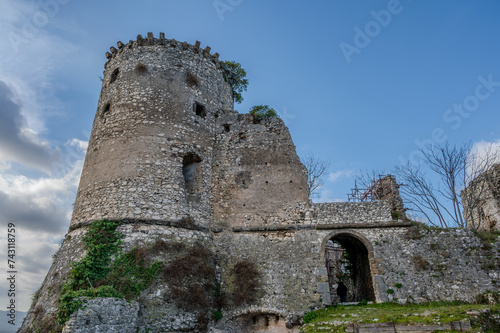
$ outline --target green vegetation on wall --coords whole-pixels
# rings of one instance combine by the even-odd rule
[[[124,235],[116,232],[116,228],[122,223],[106,220],[100,220],[92,223],[82,239],[87,250],[86,256],[78,262],[73,263],[68,279],[63,286],[59,301],[58,322],[61,326],[67,321],[72,313],[83,307],[84,301],[81,297],[115,297],[129,300],[136,297],[151,284],[160,271],[161,263],[156,261],[149,266],[145,259],[147,251],[141,248],[134,248],[126,254],[122,252],[120,246]]]
[[[233,92],[233,97],[235,102],[240,103],[243,101],[242,92],[247,90],[248,83],[248,79],[246,79],[246,71],[242,68],[240,64],[234,61],[225,61],[224,68],[227,72],[227,82],[231,85]]]
[[[272,108],[271,108],[267,105],[256,105],[258,106],[254,106],[251,108],[249,113],[253,116],[255,122],[257,123],[261,121],[261,120],[273,118],[278,116],[277,112]]]

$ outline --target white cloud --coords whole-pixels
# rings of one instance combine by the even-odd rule
[[[45,118],[50,115],[61,114],[63,109],[61,102],[54,98],[54,93],[59,87],[54,78],[57,71],[65,73],[67,68],[78,61],[81,56],[80,48],[78,44],[65,40],[50,32],[53,29],[67,31],[68,27],[74,29],[69,23],[60,19],[58,14],[65,8],[58,4],[58,10],[50,12],[50,8],[43,5],[50,1],[37,2],[0,0],[0,29],[2,33],[0,37],[0,80],[4,81],[16,95],[15,103],[23,107],[21,111],[26,120],[27,127],[36,133],[41,134],[46,133]],[[48,19],[42,24],[34,25],[34,17],[40,13]],[[22,37],[23,42],[18,44],[12,43],[12,35],[17,35]]]
[[[0,105],[0,213],[0,226],[12,221],[17,227],[18,270],[19,274],[18,287],[21,293],[16,296],[21,311],[29,308],[30,298],[41,284],[52,261],[51,255],[58,249],[57,243],[67,231],[83,163],[84,156],[88,142],[72,138],[63,145],[50,140],[51,131],[56,130],[47,127],[47,118],[64,114],[66,109],[57,96],[59,91],[65,89],[64,83],[58,79],[73,73],[75,63],[85,56],[77,43],[63,39],[53,32],[73,32],[79,28],[72,22],[65,21],[61,14],[67,1],[56,1],[0,0]],[[6,247],[1,246],[0,256],[6,258]],[[0,237],[0,243],[5,244],[5,231]],[[5,279],[1,279],[0,289],[5,290]],[[4,303],[6,295],[0,295]],[[43,177],[38,170],[46,172]]]
[[[0,174],[0,224],[6,227],[9,222],[16,224],[16,239],[17,255],[16,259],[18,275],[18,310],[27,311],[30,305],[31,297],[40,286],[52,262],[52,256],[59,247],[58,243],[64,236],[68,229],[77,188],[83,164],[84,152],[87,142],[75,139],[71,139],[69,145],[65,155],[80,158],[74,160],[72,164],[62,169],[60,176],[43,177],[35,179],[20,175],[12,175]],[[6,246],[1,246],[0,251],[0,257],[6,258]],[[6,290],[6,279],[1,279],[0,284],[0,290]],[[0,237],[0,243],[6,244],[6,236],[5,231]],[[0,300],[6,301],[4,295],[0,295]]]
[[[328,175],[328,181],[331,182],[335,182],[343,178],[349,178],[355,175],[354,171],[350,170],[341,170],[339,171],[333,172]]]
[[[35,179],[29,178],[23,175],[0,175],[0,209],[3,213],[0,217],[0,221],[4,223],[11,221],[15,221],[21,223],[27,228],[31,230],[37,230],[49,232],[61,232],[66,230],[80,176],[83,163],[83,153],[80,153],[80,159],[74,162],[61,176],[45,177]]]
[[[60,159],[60,150],[51,148],[49,144],[45,141],[41,140],[35,132],[27,127],[27,122],[21,111],[21,106],[15,102],[14,94],[10,88],[4,82],[0,81],[0,155],[4,161],[14,161],[29,167],[37,168],[46,172],[50,172],[53,168],[53,164]]]
[[[16,296],[17,309],[21,311],[28,311],[32,296],[40,286],[52,262],[52,256],[57,250],[59,246],[58,243],[65,233],[43,233],[25,228],[20,224],[16,224],[16,244],[15,269],[17,273],[16,287],[17,291]],[[8,290],[7,279],[0,279],[0,290]],[[6,246],[0,247],[0,254],[3,258],[7,257]],[[8,301],[6,293],[0,294],[0,300],[4,305]],[[3,234],[0,238],[2,244],[6,244],[7,240]]]
[[[76,147],[80,149],[84,152],[86,152],[88,147],[88,141],[79,140],[79,139],[74,138],[69,141],[68,142],[69,145],[73,147]]]
[[[314,200],[314,202],[321,203],[341,202],[345,202],[347,200],[336,198],[332,191],[324,188],[320,190],[319,196],[318,198]]]
[[[472,147],[469,153],[469,158],[471,162],[467,168],[468,175],[474,178],[478,176],[478,172],[484,171],[491,166],[496,163],[500,163],[500,139],[489,142],[483,140],[473,143]]]

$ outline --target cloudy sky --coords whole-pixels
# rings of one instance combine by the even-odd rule
[[[497,37],[500,33],[500,3],[495,0],[476,1],[384,0],[361,1],[167,0],[158,1],[0,0],[0,218],[4,231],[0,238],[5,245],[6,225],[10,221],[17,225],[19,310],[27,310],[31,297],[42,282],[59,242],[67,231],[87,143],[99,95],[105,52],[119,40],[126,42],[140,34],[165,32],[167,37],[192,43],[198,40],[220,54],[222,60],[237,60],[247,70],[250,83],[242,104],[236,105],[237,111],[247,112],[252,105],[267,104],[276,109],[289,127],[300,157],[312,154],[331,163],[319,201],[343,201],[354,183],[353,173],[363,169],[393,170],[394,166],[407,160],[417,160],[416,151],[420,146],[445,140],[458,144],[471,141],[482,147],[500,140],[500,44]],[[1,246],[0,256],[6,257],[6,248]],[[6,286],[2,278],[0,288],[4,291]]]

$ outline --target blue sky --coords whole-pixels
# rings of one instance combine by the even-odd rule
[[[445,137],[452,143],[475,142],[499,143],[500,71],[500,22],[498,18],[500,2],[494,0],[484,1],[292,1],[198,0],[158,1],[0,0],[0,189],[1,223],[13,221],[19,225],[20,276],[21,282],[20,310],[27,309],[30,297],[41,283],[51,262],[50,256],[67,230],[85,151],[99,95],[106,51],[118,41],[126,42],[140,34],[165,32],[167,38],[193,43],[197,40],[220,54],[222,60],[237,60],[247,71],[250,84],[242,102],[234,108],[245,114],[253,105],[267,104],[276,109],[288,126],[300,156],[312,154],[331,163],[320,201],[346,200],[346,194],[354,184],[353,173],[363,169],[392,169],[401,161],[412,157],[420,142],[427,142]]]

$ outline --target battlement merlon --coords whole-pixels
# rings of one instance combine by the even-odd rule
[[[205,58],[209,58],[220,68],[224,68],[224,63],[219,60],[219,54],[217,53],[211,54],[211,47],[207,46],[203,49],[201,47],[201,42],[197,41],[193,45],[186,42],[180,42],[174,39],[166,39],[164,33],[160,32],[159,38],[154,38],[153,33],[149,31],[146,38],[141,35],[138,35],[135,41],[131,40],[126,44],[120,41],[117,42],[117,48],[113,46],[110,47],[110,51],[105,53],[106,57],[108,60],[105,65],[105,69],[113,58],[129,49],[140,47],[160,45],[166,47],[171,47],[175,48],[178,47],[184,51],[191,50],[194,54],[198,54]]]

